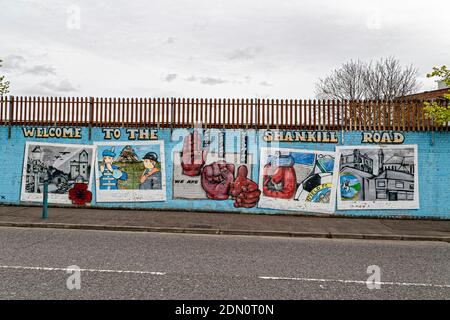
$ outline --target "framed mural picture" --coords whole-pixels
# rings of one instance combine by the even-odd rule
[[[336,148],[339,164],[339,186],[337,196],[338,210],[353,209],[419,209],[419,197],[417,161],[417,145],[378,145],[376,146],[340,146]]]
[[[257,205],[261,193],[256,182],[251,179],[253,171],[252,168],[252,162],[253,156],[248,151],[247,145],[248,137],[246,133],[241,132],[240,141],[240,152],[225,152],[224,134],[219,131],[214,132],[218,139],[217,148],[214,152],[211,146],[211,135],[207,130],[205,136],[202,137],[197,130],[185,134],[183,138],[183,146],[182,151],[173,151],[173,199],[208,200],[221,201],[234,200],[234,208],[251,208]]]
[[[337,180],[337,165],[334,152],[307,150],[284,148],[261,148],[260,157],[260,173],[259,187],[262,192],[258,207],[282,210],[290,210],[312,212],[333,213],[335,209],[335,204]]]
[[[166,182],[164,148],[164,142],[160,140],[154,141],[137,142],[133,141],[101,142],[95,142],[96,147],[96,161],[95,165],[96,181],[96,194],[97,202],[133,202],[166,201]]]
[[[21,197],[21,201],[43,202],[43,194],[44,182],[47,177],[48,184],[48,202],[56,204],[70,204],[73,202],[69,198],[69,191],[74,187],[75,183],[83,183],[87,185],[87,190],[92,190],[92,182],[95,151],[95,147],[91,145],[65,144],[38,142],[31,142],[27,141],[25,147],[22,176]]]

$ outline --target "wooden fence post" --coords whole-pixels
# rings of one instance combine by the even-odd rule
[[[11,124],[14,119],[13,118],[14,114],[13,109],[14,111],[14,96],[10,96],[9,103],[9,108],[8,125],[8,141],[11,137]]]
[[[94,120],[93,114],[94,106],[93,108],[94,99],[95,98],[91,97],[89,99],[89,115],[88,132],[88,139],[91,140],[92,132],[93,118]]]

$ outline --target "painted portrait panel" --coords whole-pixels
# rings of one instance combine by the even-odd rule
[[[49,203],[62,204],[70,204],[73,202],[68,198],[69,190],[73,187],[75,183],[82,183],[87,184],[87,189],[91,191],[94,161],[95,147],[91,145],[65,144],[38,142],[26,142],[24,156],[21,195],[21,201],[42,202],[43,195],[44,182],[46,178],[48,182],[48,199]]]
[[[164,152],[164,141],[158,141],[134,142],[96,142],[96,162],[95,166],[96,178],[96,186],[97,202],[123,202],[156,201],[164,201],[166,197],[165,163]]]
[[[339,159],[339,186],[337,195],[338,209],[342,210],[349,209],[419,209],[417,159],[417,145],[399,145],[397,146],[347,146],[337,147],[337,152]]]
[[[285,210],[307,211],[329,213],[334,212],[337,177],[334,173],[337,171],[337,164],[335,161],[335,153],[331,152],[282,148],[261,148],[259,187],[262,191],[261,199],[257,207]]]

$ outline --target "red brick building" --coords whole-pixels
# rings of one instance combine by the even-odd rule
[[[403,98],[409,99],[430,100],[445,100],[444,95],[444,94],[448,94],[450,90],[449,88],[442,88],[444,89],[440,89],[434,90],[421,92],[409,95],[402,97]]]

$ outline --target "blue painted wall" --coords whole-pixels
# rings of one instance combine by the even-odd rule
[[[450,134],[443,132],[404,132],[405,139],[404,144],[418,144],[418,162],[420,209],[408,210],[336,210],[336,215],[358,216],[440,218],[450,219],[450,167],[449,163],[450,155]],[[12,127],[10,139],[8,136],[8,127],[0,126],[0,133],[1,174],[0,181],[0,202],[7,204],[27,204],[20,201],[20,197],[25,141],[37,141],[57,143],[84,144],[91,144],[95,141],[104,141],[104,134],[101,128],[93,128],[90,140],[87,128],[82,128],[82,139],[40,138],[25,138],[22,131],[22,127]],[[257,208],[234,208],[232,200],[221,201],[205,200],[189,200],[173,199],[172,189],[173,167],[171,154],[175,151],[181,151],[183,138],[188,131],[180,129],[172,130],[158,130],[158,139],[164,141],[166,162],[165,162],[167,193],[167,201],[129,203],[96,203],[95,198],[95,188],[93,188],[93,206],[108,207],[140,208],[209,211],[224,211],[275,214],[294,214],[298,212]],[[362,132],[339,132],[339,143],[317,143],[283,142],[279,144],[280,147],[311,150],[334,151],[337,145],[361,145]],[[262,138],[263,131],[248,130],[248,137],[249,154],[253,154],[254,162],[251,179],[257,183],[259,179],[259,148],[266,145]],[[226,130],[226,152],[235,152],[240,140],[240,131]],[[129,141],[125,129],[121,129],[122,133],[121,138],[113,141]],[[211,148],[217,148],[217,141],[213,140]]]

